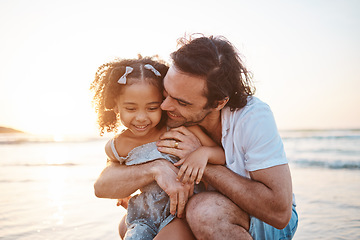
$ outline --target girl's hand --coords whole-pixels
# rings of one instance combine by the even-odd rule
[[[126,210],[128,207],[128,202],[131,197],[131,196],[128,197],[120,199],[118,199],[117,204],[117,206],[121,206],[125,208]]]
[[[178,166],[182,165],[178,173],[178,180],[182,182],[183,183],[191,183],[195,181],[196,181],[196,184],[199,184],[201,180],[206,166],[208,161],[208,158],[206,152],[206,147],[200,147],[195,151],[190,154],[187,158],[182,159],[173,165]]]

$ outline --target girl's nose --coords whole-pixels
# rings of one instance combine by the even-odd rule
[[[136,120],[139,121],[145,121],[147,118],[147,113],[143,111],[139,112],[136,116]]]

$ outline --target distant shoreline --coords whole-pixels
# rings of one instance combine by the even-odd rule
[[[5,127],[1,127],[0,125],[0,133],[23,133],[25,132],[16,129]]]

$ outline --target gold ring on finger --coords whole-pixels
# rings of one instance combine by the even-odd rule
[[[179,142],[177,141],[175,141],[175,143],[174,148],[178,149]]]

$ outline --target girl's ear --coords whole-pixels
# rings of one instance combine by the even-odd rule
[[[120,113],[119,112],[118,106],[116,104],[113,109],[113,110],[115,113],[116,114]]]
[[[229,100],[229,97],[225,97],[223,100],[219,100],[217,104],[217,107],[214,109],[219,110],[220,110],[225,107],[225,106]]]

